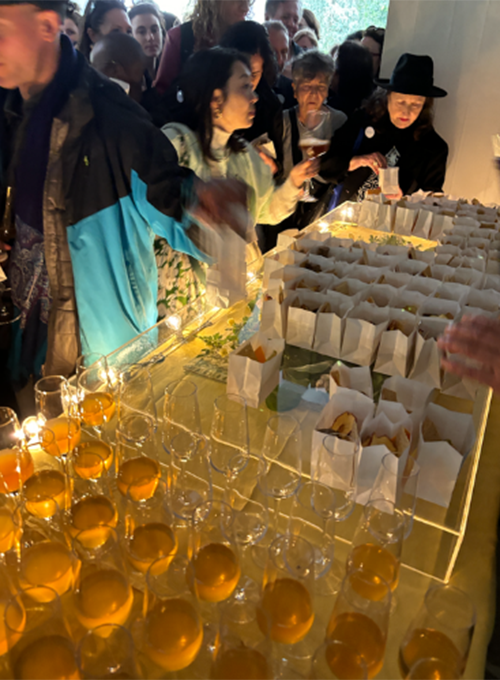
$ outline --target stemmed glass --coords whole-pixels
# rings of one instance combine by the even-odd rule
[[[5,407],[0,407],[0,473],[2,481],[0,485],[0,493],[14,494],[18,493],[22,485],[33,472],[33,461],[29,452],[20,440],[20,436],[21,429],[16,414],[12,409]]]
[[[306,117],[305,126],[307,130],[307,136],[303,137],[299,142],[299,146],[303,151],[305,155],[308,159],[316,158],[324,154],[328,151],[330,144],[330,140],[324,138],[320,135],[320,131],[328,112],[321,110],[307,112]],[[312,184],[310,180],[306,180],[304,193],[300,199],[302,202],[316,202],[317,200],[311,193]]]
[[[300,642],[308,633],[314,621],[313,599],[314,579],[314,550],[306,540],[298,536],[287,535],[277,537],[270,546],[263,581],[262,597],[257,609],[257,621],[263,633],[269,635],[274,642],[290,645]]]
[[[342,586],[334,606],[327,629],[327,641],[337,640],[344,643],[356,651],[363,659],[366,665],[368,678],[374,678],[382,669],[387,638],[391,601],[391,591],[388,584],[371,572],[359,569],[351,571],[345,576]]]
[[[272,416],[268,421],[265,432],[262,453],[266,463],[266,472],[260,479],[261,491],[274,499],[274,522],[273,526],[274,536],[278,536],[279,524],[279,513],[281,501],[294,495],[301,481],[302,459],[300,426],[297,420],[290,415]]]
[[[429,657],[439,660],[439,664],[445,667],[448,676],[458,669],[458,674],[452,677],[461,677],[465,668],[472,639],[476,618],[475,607],[467,594],[455,587],[448,585],[437,585],[429,589],[415,618],[410,625],[401,644],[399,658],[401,672],[405,678],[412,667],[419,661]]]
[[[319,452],[318,463],[314,472],[314,480],[324,483],[335,491],[335,521],[343,521],[351,515],[354,509],[357,484],[357,475],[358,461],[361,444],[358,436],[354,442],[341,440],[333,436],[326,436],[323,440]]]
[[[79,642],[76,655],[81,677],[90,680],[97,678],[139,678],[140,674],[137,666],[134,642],[131,633],[124,627],[114,624],[104,624],[88,631]]]
[[[368,676],[365,662],[360,654],[350,646],[343,642],[336,640],[332,640],[324,643],[320,646],[314,655],[312,663],[311,676],[314,680],[341,680],[349,678],[351,680],[366,680]]]
[[[381,579],[381,595],[384,591],[387,584],[393,593],[398,584],[399,576],[400,560],[404,536],[405,520],[404,513],[396,508],[393,502],[382,499],[378,499],[367,502],[353,538],[353,547],[347,559],[347,571],[362,569],[369,571]],[[376,587],[370,586],[372,590]]]
[[[248,460],[249,450],[249,440],[247,410],[246,401],[240,396],[233,394],[225,394],[214,400],[214,411],[210,434],[210,461],[213,468],[225,476],[228,484],[244,468]]]
[[[112,419],[115,413],[116,407],[114,389],[111,383],[106,361],[96,361],[93,365],[81,372],[77,379],[79,410],[81,420],[84,425],[91,427],[102,437],[102,427]]]
[[[203,626],[199,611],[199,607],[193,588],[193,565],[184,557],[176,556],[170,561],[162,557],[150,566],[146,578],[147,586],[145,596],[145,613],[142,636],[142,652],[161,669],[168,672],[175,672],[190,666],[197,657],[203,642]]]
[[[199,406],[197,396],[197,387],[195,383],[186,379],[182,379],[170,383],[165,387],[164,406],[164,423],[163,444],[165,449],[170,453],[170,442],[176,435],[186,431],[201,436],[202,433]]]
[[[306,537],[313,547],[315,566],[315,579],[321,579],[327,575],[332,565],[334,558],[335,524],[335,494],[331,488],[318,482],[307,482],[301,484],[294,497],[290,519],[289,528],[290,534]],[[318,590],[324,592],[326,584],[322,581],[316,585]]]
[[[63,376],[50,376],[41,379],[36,383],[34,388],[38,419],[45,427],[53,432],[60,455],[64,456],[71,452],[80,441],[81,429],[76,406],[69,383]]]
[[[60,599],[56,592],[48,587],[37,586],[36,588],[28,588],[11,599],[5,610],[5,622],[9,646],[9,655],[14,678],[30,678],[39,677],[57,680],[79,677],[73,642],[64,619]]]
[[[136,411],[120,419],[116,434],[117,442],[115,463],[116,467],[116,486],[125,499],[128,494],[136,500],[143,500],[153,495],[161,475],[161,471],[158,459],[155,435],[155,423],[152,417],[146,413]]]
[[[138,416],[149,419],[152,423],[153,433],[156,433],[158,423],[156,405],[154,395],[153,384],[150,371],[147,365],[137,364],[130,364],[120,373],[117,393],[118,395],[118,410],[119,428],[127,429],[127,423],[129,419],[133,419]]]
[[[384,499],[394,503],[396,507],[404,513],[405,521],[405,528],[404,539],[409,536],[412,529],[415,511],[420,467],[412,456],[408,456],[403,469],[399,469],[399,460],[393,453],[388,453],[382,459],[380,468],[371,490],[369,500]]]
[[[170,507],[175,516],[181,520],[191,522],[194,510],[198,505],[211,499],[212,495],[212,486],[210,465],[208,461],[207,444],[205,439],[189,432],[183,431],[173,437],[170,443]]]

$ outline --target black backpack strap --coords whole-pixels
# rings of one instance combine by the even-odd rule
[[[195,45],[195,38],[192,26],[192,22],[186,22],[181,25],[181,47],[180,52],[181,68],[192,54],[193,54]]]
[[[289,109],[289,114],[291,129],[291,146],[293,165],[295,166],[303,160],[301,150],[299,146],[300,137],[298,127],[296,111],[296,107],[292,107],[294,108]]]

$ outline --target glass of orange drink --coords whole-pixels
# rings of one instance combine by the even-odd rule
[[[286,534],[275,538],[269,547],[267,561],[263,578],[261,597],[257,609],[257,620],[261,630],[275,642],[290,645],[295,644],[303,640],[311,628],[314,621],[313,596],[314,588],[314,549],[310,543],[300,536]]]
[[[438,659],[443,678],[459,669],[457,677],[461,677],[464,671],[468,656],[476,619],[475,607],[468,595],[460,589],[450,585],[436,585],[429,589],[417,614],[407,630],[400,648],[399,661],[402,676],[406,678],[417,662],[425,658]],[[437,660],[435,664],[437,673]]]
[[[91,545],[86,531],[80,533],[74,538],[73,543],[75,551],[81,561],[81,567],[77,576],[73,598],[74,612],[77,619],[83,627],[89,630],[105,624],[125,625],[129,618],[133,603],[134,597],[119,540],[116,530],[109,526],[102,526],[103,540],[98,541],[99,545]]]
[[[134,585],[142,590],[144,586],[146,573],[153,562],[161,558],[173,557],[176,553],[178,545],[176,535],[173,528],[174,523],[168,507],[167,484],[162,480],[158,481],[153,495],[139,500],[134,499],[138,496],[145,496],[145,494],[137,494],[137,485],[140,489],[141,479],[127,495],[125,511],[125,528],[126,536],[124,545],[128,562],[133,570],[133,577]],[[150,478],[145,478],[142,482],[146,485],[150,485]]]
[[[198,598],[206,603],[219,603],[231,596],[237,585],[241,574],[240,562],[234,537],[234,512],[227,503],[217,500],[209,500],[198,505],[193,513],[190,552],[193,564],[194,582]]]
[[[12,549],[19,556],[21,536],[22,536],[22,523],[21,506],[19,498],[8,493],[4,481],[0,477],[0,488],[2,492],[0,496],[0,555],[5,560]]]
[[[73,450],[80,440],[81,430],[77,407],[76,398],[68,381],[63,376],[48,376],[37,381],[34,390],[38,418],[48,430],[52,431],[55,437],[60,456],[65,456]]]
[[[24,483],[22,487],[22,496],[25,510],[32,516],[46,519],[51,517],[58,509],[64,512],[69,506],[71,502],[71,487],[65,471],[63,461],[42,450],[38,444],[31,445],[27,447],[33,462],[33,473]]]
[[[31,588],[31,598],[44,597],[44,586],[61,596],[73,589],[77,572],[79,568],[79,560],[67,542],[63,531],[61,514],[54,500],[45,499],[45,507],[48,508],[50,503],[54,506],[46,516],[32,515],[26,511],[26,503],[23,508],[24,524],[20,548],[20,556],[18,570],[18,576],[20,587],[24,589]],[[37,596],[37,589],[40,585],[41,589]]]
[[[12,598],[17,592],[17,588],[14,583],[9,569],[4,563],[0,563],[0,657],[4,656],[8,651],[8,636],[5,621],[5,611],[8,604]],[[21,603],[19,606],[20,619],[19,624],[19,628],[21,628],[22,622],[24,616]],[[14,641],[11,636],[12,643]]]
[[[257,621],[256,608],[258,601],[258,595],[256,591],[253,607],[249,607],[248,603],[233,595],[221,605],[217,641],[214,652],[210,677],[215,680],[229,680],[240,677],[249,677],[261,680],[265,680],[275,677],[272,665],[272,644],[268,634],[263,632]]]
[[[33,462],[24,442],[21,428],[15,412],[11,409],[6,407],[0,407],[0,477],[1,475],[0,493],[15,494],[19,492],[23,482],[33,473]]]
[[[80,677],[77,665],[74,645],[64,618],[59,595],[49,587],[38,586],[34,589],[29,588],[15,595],[5,607],[5,624],[9,645],[9,655],[13,678],[50,678],[56,680],[76,680]]]
[[[111,421],[116,411],[115,390],[111,380],[106,360],[102,359],[95,362],[79,374],[77,380],[77,388],[79,412],[82,424],[94,428],[100,435],[104,425]]]
[[[124,498],[128,495],[137,501],[144,500],[153,496],[161,476],[161,470],[158,458],[158,452],[155,423],[148,414],[135,412],[120,419],[116,433],[116,455],[115,460],[117,489]],[[145,483],[146,478],[150,480],[149,484]]]
[[[81,678],[92,680],[96,678],[108,678],[133,679],[141,676],[137,665],[135,645],[131,634],[125,627],[115,624],[104,624],[95,629],[87,631],[78,644],[76,655]]]
[[[196,659],[203,643],[203,625],[199,610],[199,604],[193,588],[193,566],[185,557],[177,556],[161,557],[150,565],[146,577],[146,584],[142,641],[142,651],[149,660],[164,671],[175,672],[189,667]]]
[[[461,672],[460,668],[442,659],[435,657],[426,657],[418,660],[412,667],[406,677],[409,680],[434,680],[438,678],[441,680],[455,680],[461,677]]]
[[[67,461],[66,472],[72,491],[72,503],[63,514],[65,531],[71,540],[80,534],[80,541],[90,548],[95,548],[104,543],[108,538],[107,527],[116,528],[118,521],[118,511],[112,492],[111,482],[106,470],[107,459],[105,450],[98,450],[97,454],[86,452],[82,454],[81,447],[86,444],[80,444],[70,456]],[[101,440],[95,440],[99,445],[106,446]]]
[[[355,649],[343,642],[336,640],[331,640],[322,644],[315,653],[312,661],[311,672],[311,677],[315,680],[365,680],[368,678],[366,665],[363,658]]]
[[[354,569],[346,574],[332,612],[327,628],[326,641],[336,640],[344,643],[353,649],[363,658],[366,668],[368,678],[373,678],[379,673],[383,665],[391,604],[391,590],[389,584],[385,583],[382,578],[373,572],[361,569]]]
[[[355,531],[352,543],[353,546],[347,559],[347,570],[362,569],[372,572],[381,578],[381,592],[384,592],[385,584],[389,585],[393,593],[396,589],[399,579],[400,560],[405,530],[405,516],[402,510],[398,509],[394,502],[381,498],[369,501],[365,506],[362,515]]]

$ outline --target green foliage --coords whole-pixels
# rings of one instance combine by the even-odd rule
[[[349,34],[358,30],[363,30],[372,25],[386,27],[389,0],[304,0],[304,6],[313,11],[321,26],[321,33],[320,48],[324,51],[329,52],[333,46],[344,41]]]

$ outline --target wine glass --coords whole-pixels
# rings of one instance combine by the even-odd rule
[[[78,644],[76,656],[81,677],[90,680],[97,678],[138,678],[140,675],[137,664],[135,646],[131,633],[122,626],[114,624],[104,624],[95,629],[87,631]]]
[[[0,563],[0,657],[3,657],[8,651],[8,636],[5,619],[5,612],[6,608],[13,596],[15,596],[18,589],[14,583],[13,578],[8,567],[4,563]],[[25,615],[21,609],[20,613],[21,617]]]
[[[183,432],[187,431],[201,436],[202,432],[199,406],[197,396],[197,387],[195,383],[186,379],[182,379],[170,383],[165,387],[164,404],[164,421],[163,444],[165,449],[170,452],[170,442],[174,436]]]
[[[16,413],[11,409],[7,407],[0,407],[0,455],[4,454],[4,450],[9,450],[19,445],[21,429]]]
[[[234,512],[228,504],[221,501],[211,500],[200,504],[193,512],[192,525],[192,539],[191,550],[194,574],[194,583],[197,595],[200,600],[210,603],[218,603],[230,597],[238,583],[241,572],[234,535]]]
[[[191,522],[195,508],[202,503],[210,500],[212,496],[212,483],[210,466],[208,461],[207,444],[205,439],[189,432],[185,431],[174,436],[171,441],[170,446],[170,506],[174,515],[181,520]]]
[[[82,626],[88,630],[93,629],[104,624],[125,625],[132,609],[134,596],[125,565],[117,533],[114,529],[108,526],[102,526],[103,540],[96,546],[89,545],[88,534],[84,532],[77,535],[73,540],[74,549],[81,562],[81,567],[77,576],[73,597],[74,611],[77,619]]]
[[[125,499],[128,494],[136,500],[141,500],[153,496],[161,476],[161,469],[159,464],[155,434],[155,424],[153,419],[149,414],[136,411],[120,419],[116,433],[116,484],[118,490]]]
[[[299,536],[286,535],[275,538],[270,546],[264,575],[261,599],[257,609],[257,621],[263,633],[268,634],[274,642],[290,645],[298,643],[307,635],[314,621],[313,599],[314,581],[314,550],[308,541]]]
[[[54,516],[59,510],[63,511],[67,510],[71,502],[71,487],[64,466],[63,461],[47,453],[36,446],[28,445],[28,450],[32,450],[33,472],[29,478],[25,481],[22,487],[22,496],[24,503],[24,508],[31,516],[48,519]]]
[[[4,487],[0,496],[0,554],[1,560],[5,561],[7,553],[14,549],[19,555],[20,542],[22,534],[22,520],[19,499],[10,495],[6,487]],[[0,481],[0,489],[3,485],[3,481]]]
[[[439,658],[435,657],[426,657],[418,660],[411,668],[405,680],[433,680],[438,677],[441,680],[456,680],[462,676],[459,666],[454,665]]]
[[[9,645],[9,657],[14,678],[32,678],[39,677],[60,680],[79,677],[73,641],[63,615],[61,603],[58,594],[50,588],[38,586],[34,588],[29,588],[12,597],[5,610],[5,622]]]
[[[408,457],[403,469],[399,471],[399,460],[393,453],[388,453],[382,459],[381,464],[369,496],[369,500],[384,499],[395,503],[396,507],[404,513],[405,519],[405,528],[404,539],[409,536],[413,526],[420,468],[413,456]]]
[[[359,569],[348,572],[343,581],[341,589],[337,597],[327,629],[326,641],[337,640],[344,643],[356,651],[363,659],[366,665],[368,678],[374,678],[380,671],[383,665],[387,636],[391,602],[391,591],[389,585],[376,575],[368,571]]]
[[[176,556],[170,561],[161,558],[151,565],[146,575],[145,614],[142,639],[142,650],[145,655],[164,671],[175,672],[190,666],[196,658],[201,648],[203,640],[203,626],[199,611],[199,606],[192,587],[194,579],[192,564],[184,557]]]
[[[60,455],[64,456],[71,452],[80,441],[81,429],[79,420],[76,416],[76,406],[69,383],[63,376],[50,376],[41,379],[36,383],[34,388],[38,419],[43,426],[52,431],[55,436]]]
[[[278,535],[279,523],[279,513],[281,501],[294,495],[301,481],[302,458],[301,451],[301,436],[300,425],[294,417],[287,415],[273,416],[268,420],[265,432],[262,453],[266,463],[266,470],[265,475],[261,476],[261,490],[274,499],[274,521],[273,525],[274,535]]]
[[[108,374],[108,365],[107,360],[105,356],[99,353],[95,352],[83,354],[78,357],[76,362],[75,373],[77,379],[84,371],[91,367],[98,365]]]
[[[338,640],[331,640],[322,644],[315,653],[312,661],[311,676],[314,680],[366,680],[368,676],[365,662],[361,655],[353,648],[345,643]]]
[[[173,527],[173,521],[168,510],[167,497],[167,484],[160,479],[152,496],[139,500],[135,500],[134,495],[128,496],[125,513],[125,529],[126,533],[125,548],[128,561],[134,571],[135,580],[134,585],[142,590],[145,582],[145,575],[152,563],[161,558],[173,557],[177,553],[178,543]]]
[[[19,492],[22,485],[33,472],[33,461],[29,452],[23,442],[20,436],[21,430],[17,416],[12,409],[5,407],[0,407],[0,474],[1,478],[0,493],[15,494]]]
[[[462,676],[466,664],[476,620],[475,608],[468,595],[459,589],[450,585],[436,585],[429,589],[416,616],[410,625],[401,644],[399,657],[401,673],[406,677],[411,669],[419,660],[430,657],[438,658],[446,668],[448,674],[458,668],[458,677]]]
[[[153,431],[156,433],[158,422],[156,404],[154,396],[153,384],[150,371],[147,365],[137,364],[131,364],[124,368],[119,376],[117,393],[119,428],[123,420],[125,422],[137,416],[141,416],[149,418],[153,424]]]
[[[358,461],[361,444],[358,436],[354,443],[340,441],[341,444],[349,444],[345,446],[339,446],[339,439],[333,436],[325,436],[320,447],[318,462],[314,474],[314,481],[320,481],[335,490],[335,521],[342,521],[348,518],[354,510],[357,481],[357,473]]]
[[[330,144],[330,140],[324,138],[324,134],[321,129],[328,112],[321,110],[307,112],[305,124],[306,130],[306,135],[300,139],[299,146],[308,160],[316,158],[324,154],[328,151]],[[311,193],[312,185],[311,180],[306,180],[304,192],[300,200],[304,202],[316,202],[317,200]]]
[[[92,428],[102,437],[102,428],[105,424],[110,422],[115,413],[116,407],[114,390],[110,380],[106,361],[96,361],[94,364],[82,371],[77,378],[78,391],[79,412],[82,424]]]
[[[289,526],[289,532],[294,535],[306,537],[313,547],[315,566],[315,579],[322,579],[329,571],[332,565],[334,557],[335,525],[335,495],[332,489],[325,485],[318,482],[307,482],[301,484],[294,497]],[[322,581],[316,585],[318,590],[324,592],[326,584]]]
[[[369,571],[381,578],[381,595],[385,592],[386,583],[394,593],[399,581],[400,560],[404,536],[405,520],[403,512],[397,509],[393,503],[384,499],[377,499],[368,502],[363,510],[363,514],[355,531],[352,543],[353,547],[347,559],[347,571],[362,569]]]
[[[249,441],[247,407],[246,402],[243,398],[235,394],[225,394],[214,400],[214,411],[210,434],[210,461],[213,468],[220,473],[226,476],[228,484],[247,463],[249,451]]]
[[[232,597],[221,605],[217,647],[214,653],[210,677],[216,680],[231,680],[235,678],[251,677],[264,678],[275,677],[272,671],[271,642],[268,635],[262,631],[258,624],[255,606],[251,609],[238,599]]]

